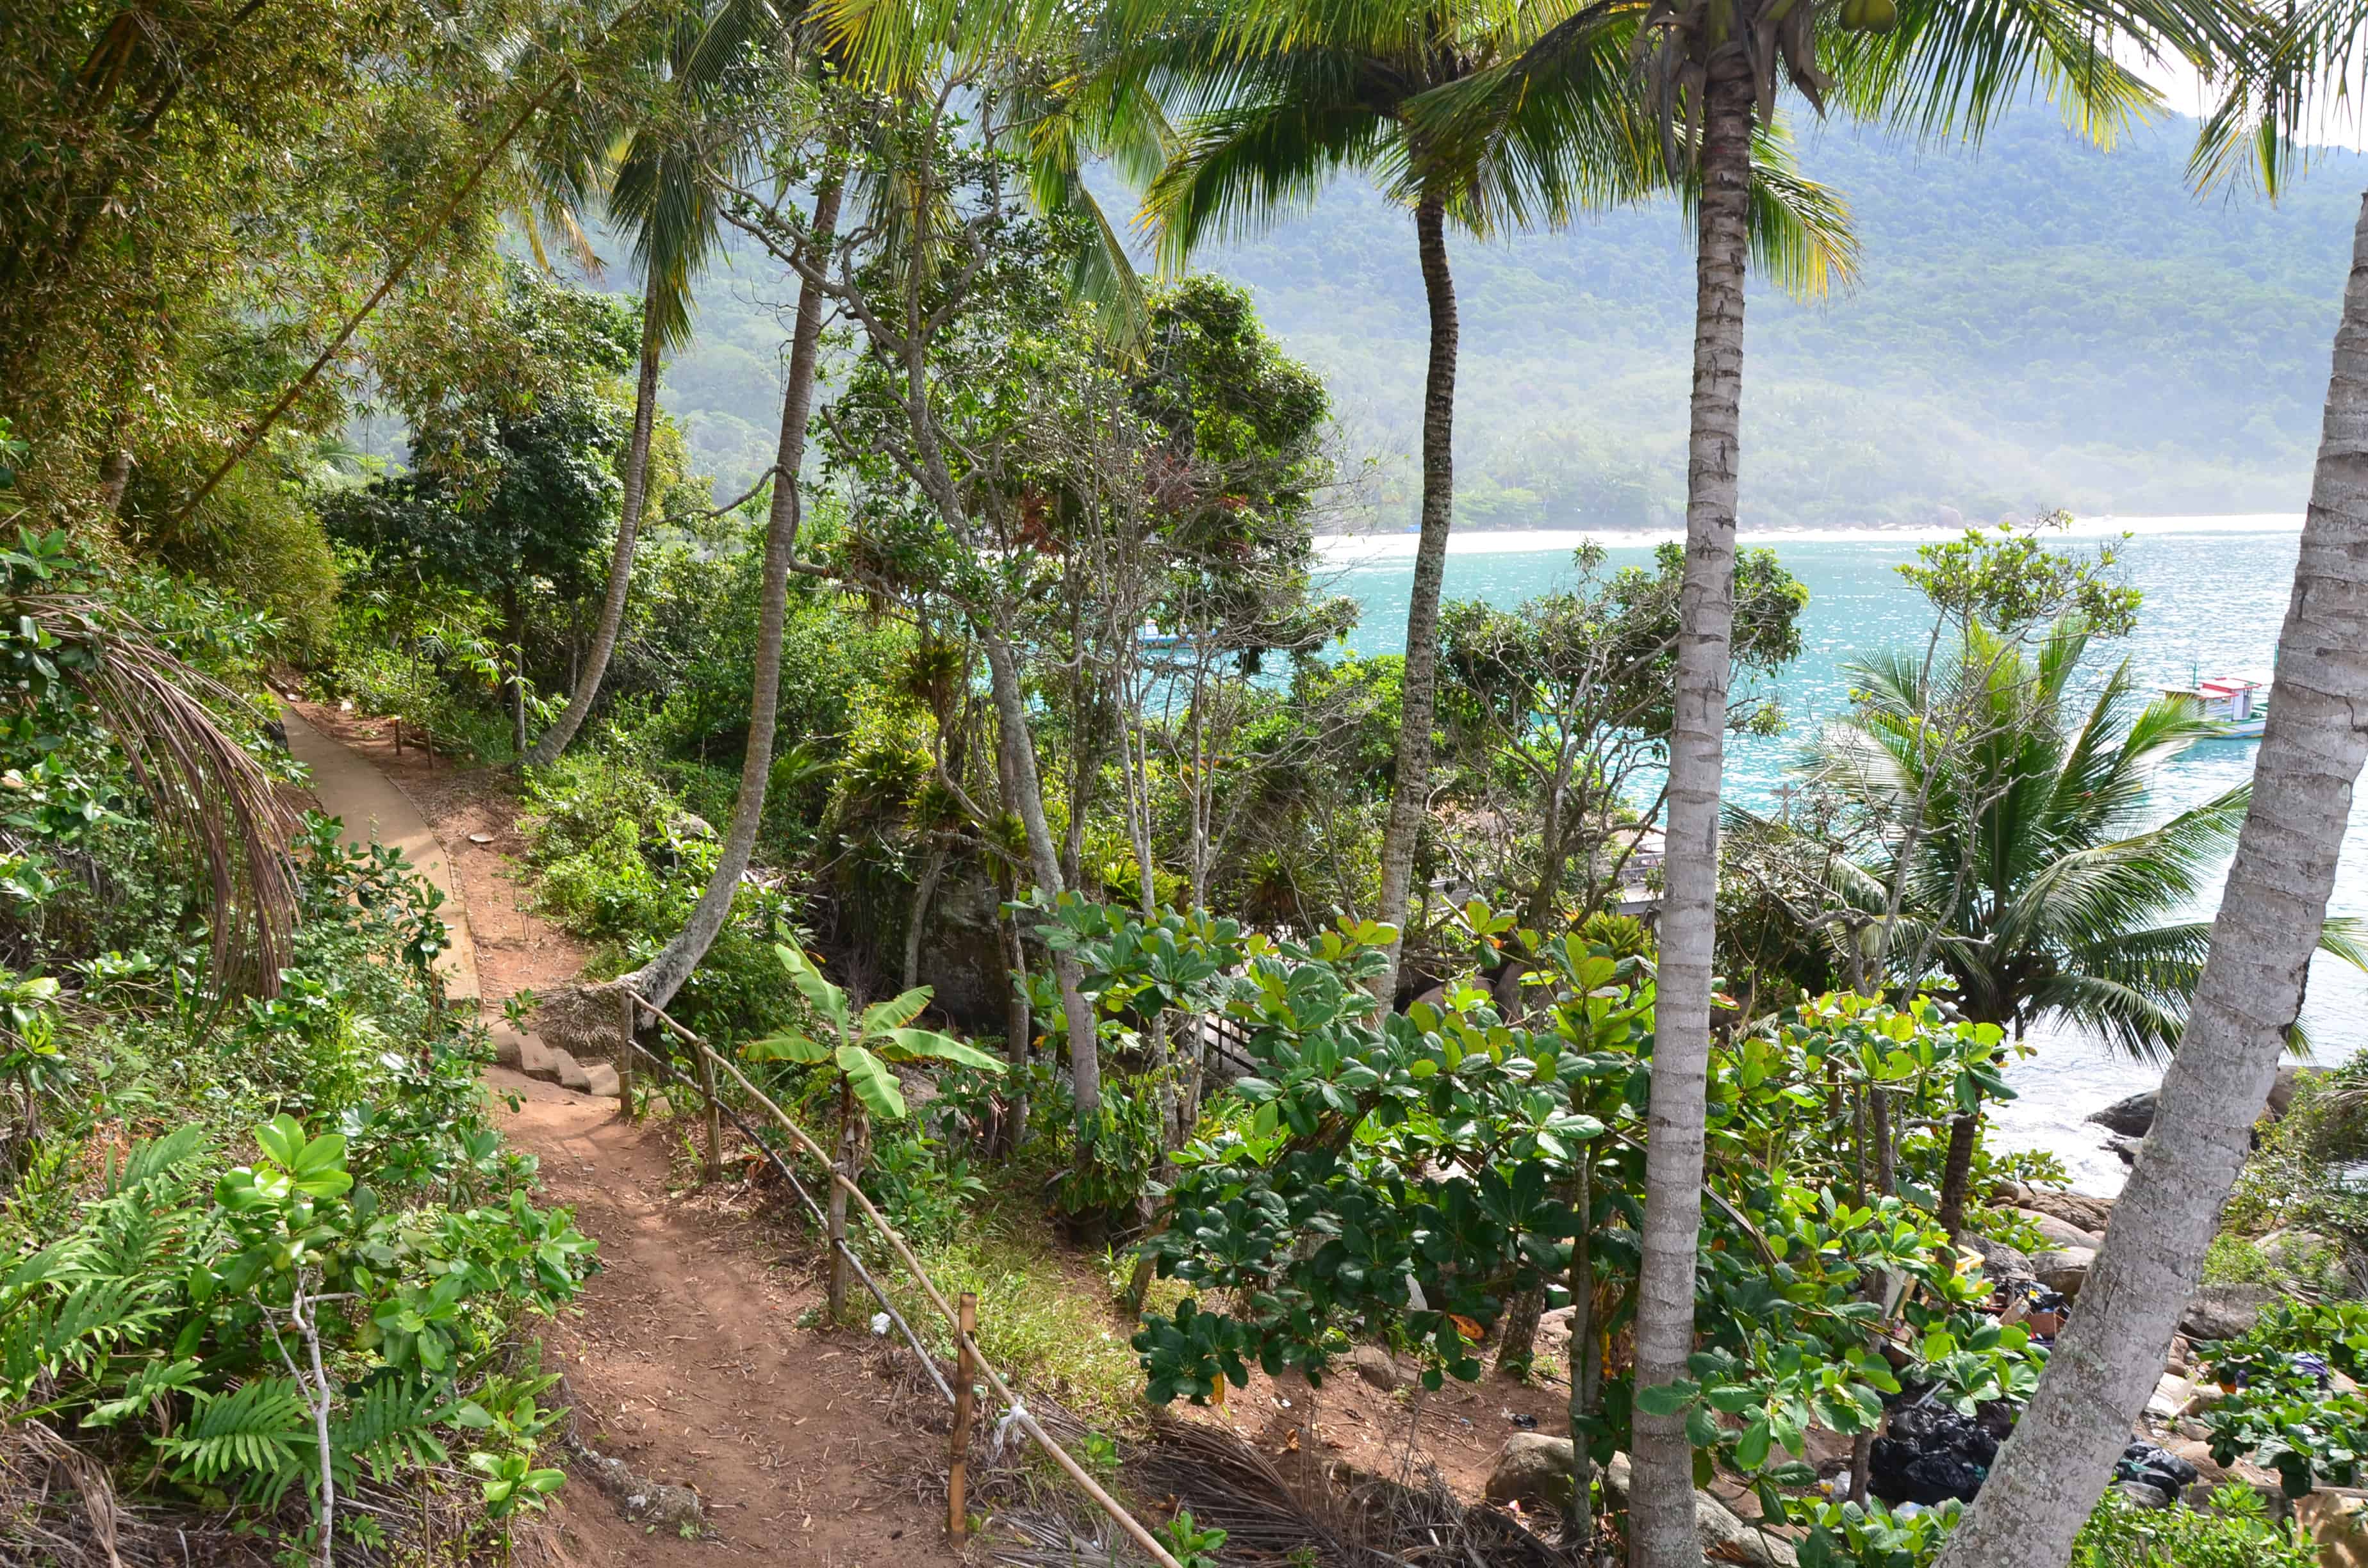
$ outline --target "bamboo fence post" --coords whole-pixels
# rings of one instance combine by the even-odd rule
[[[976,1324],[977,1297],[967,1290],[959,1297],[958,1338],[959,1352],[951,1443],[948,1509],[948,1536],[958,1544],[965,1538],[967,1528],[966,1498],[966,1471],[973,1413],[975,1374],[973,1364],[971,1345]]]
[[[620,986],[620,1049],[615,1064],[620,1077],[620,1113],[629,1122],[637,1121],[635,1090],[637,1072],[635,1046],[638,1029],[638,1006],[633,992]]]
[[[705,1179],[711,1183],[720,1181],[722,1175],[721,1142],[721,1120],[716,1094],[716,1084],[712,1058],[702,1045],[700,1059],[701,1090],[705,1103],[706,1141]]]

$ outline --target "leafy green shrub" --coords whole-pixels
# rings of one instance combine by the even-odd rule
[[[2368,1478],[2368,1401],[2359,1393],[2322,1390],[2317,1373],[2294,1363],[2299,1354],[2318,1357],[2332,1369],[2354,1378],[2368,1368],[2368,1306],[2353,1303],[2280,1303],[2266,1309],[2247,1334],[2204,1349],[2208,1375],[2225,1385],[2238,1385],[2204,1416],[2214,1460],[2224,1465],[2241,1458],[2275,1470],[2287,1494],[2302,1496],[2322,1483],[2354,1487]]]
[[[498,1463],[508,1453],[527,1455],[552,1417],[536,1400],[556,1379],[512,1376],[505,1365],[507,1322],[521,1312],[548,1313],[574,1296],[593,1249],[564,1212],[536,1211],[520,1189],[495,1207],[406,1210],[387,1205],[349,1169],[347,1140],[334,1131],[313,1137],[285,1115],[254,1131],[259,1157],[208,1181],[208,1141],[192,1126],[135,1150],[75,1229],[0,1276],[0,1393],[12,1410],[100,1444],[116,1462],[153,1467],[209,1506],[236,1500],[270,1508],[296,1483],[317,1493],[324,1481],[313,1423],[323,1403],[329,1415],[329,1479],[347,1488],[363,1467],[382,1480],[399,1470],[448,1460],[447,1439],[464,1442]]]
[[[2295,1526],[2270,1521],[2259,1494],[2239,1483],[2227,1483],[2214,1491],[2208,1512],[2180,1506],[2165,1511],[2147,1507],[2109,1491],[2077,1540],[2069,1568],[2317,1568],[2318,1556],[2307,1535]]]

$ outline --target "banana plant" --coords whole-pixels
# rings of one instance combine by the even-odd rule
[[[775,952],[821,1028],[813,1033],[791,1030],[749,1044],[743,1054],[752,1062],[784,1062],[823,1067],[836,1074],[840,1121],[837,1167],[847,1185],[859,1181],[868,1153],[870,1119],[902,1121],[908,1110],[893,1067],[928,1062],[945,1062],[999,1074],[1003,1062],[942,1033],[908,1027],[934,993],[925,985],[855,1012],[845,991],[834,983],[794,944],[776,944]],[[834,1322],[843,1313],[846,1280],[846,1186],[834,1183],[829,1210],[829,1238],[832,1247],[827,1312]]]

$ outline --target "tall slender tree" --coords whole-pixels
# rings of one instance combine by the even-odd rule
[[[598,621],[566,707],[522,757],[528,767],[547,767],[566,749],[594,706],[622,624],[637,543],[648,500],[648,476],[663,357],[689,340],[692,327],[692,290],[714,248],[719,233],[718,178],[746,159],[749,142],[744,127],[729,123],[715,112],[749,46],[780,40],[784,32],[780,17],[765,0],[721,0],[720,5],[684,11],[660,34],[647,66],[651,88],[608,181],[609,214],[631,226],[634,254],[643,277],[642,324],[633,419],[622,466],[620,509]]]
[[[2064,1561],[2111,1474],[2112,1458],[2155,1381],[2299,1012],[2368,747],[2368,199],[2363,200],[2334,343],[2321,439],[2290,601],[2278,641],[2270,719],[2256,761],[2251,796],[2182,1040],[2161,1085],[2157,1112],[2081,1298],[2038,1390],[1975,1504],[1940,1559],[1940,1568],[2050,1568]],[[2260,19],[2226,59],[2228,96],[2200,138],[2193,170],[2211,184],[2251,165],[2273,196],[2303,162],[2299,142],[2329,88],[2357,88],[2368,64],[2368,18],[2355,0],[2322,0]]]
[[[2153,95],[2112,52],[2128,45],[2209,61],[2207,5],[2153,0],[1600,0],[1549,29],[1516,61],[1432,96],[1417,118],[1455,142],[1511,131],[1531,160],[1556,156],[1555,112],[1601,91],[1605,36],[1633,29],[1648,107],[1666,161],[1695,187],[1696,305],[1688,470],[1687,551],[1673,733],[1647,1182],[1636,1327],[1638,1391],[1631,1539],[1640,1568],[1675,1568],[1698,1562],[1691,1490],[1692,1455],[1682,1411],[1663,1392],[1684,1374],[1692,1350],[1724,756],[1739,477],[1746,264],[1749,253],[1755,131],[1770,125],[1781,90],[1793,89],[1821,113],[1831,96],[1856,115],[1933,135],[1976,137],[1998,113],[2035,86],[2059,102],[2082,131],[2102,140]]]
[[[1178,262],[1206,240],[1248,229],[1311,199],[1333,175],[1353,168],[1383,177],[1409,211],[1429,324],[1421,422],[1419,528],[1409,605],[1392,796],[1383,840],[1376,915],[1395,926],[1406,919],[1419,833],[1427,814],[1436,703],[1440,591],[1453,513],[1453,416],[1460,324],[1447,237],[1451,223],[1474,234],[1639,199],[1665,187],[1616,64],[1620,41],[1609,28],[1577,35],[1589,69],[1565,74],[1547,128],[1515,112],[1527,138],[1435,136],[1413,111],[1417,103],[1520,60],[1543,23],[1560,22],[1575,6],[1508,9],[1471,0],[1401,0],[1344,7],[1315,0],[1263,0],[1231,11],[1187,3],[1135,23],[1141,34],[1114,48],[1110,71],[1133,75],[1173,100],[1181,144],[1145,198],[1169,261]],[[1798,262],[1788,279],[1816,288],[1848,267],[1849,241],[1839,205],[1816,186],[1786,180],[1760,211],[1762,235]],[[1375,984],[1384,994],[1395,989],[1403,933]]]

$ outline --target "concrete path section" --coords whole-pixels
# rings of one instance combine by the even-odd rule
[[[475,1004],[481,993],[464,899],[446,852],[414,803],[377,768],[307,722],[299,713],[283,704],[280,710],[292,755],[310,769],[313,792],[325,814],[341,818],[347,841],[362,846],[374,842],[399,848],[419,875],[446,895],[439,913],[449,929],[448,946],[438,960],[450,1002]]]

